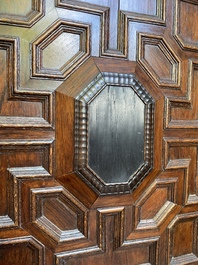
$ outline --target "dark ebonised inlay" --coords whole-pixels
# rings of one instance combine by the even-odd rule
[[[104,193],[124,193],[129,191],[135,189],[152,168],[153,154],[153,141],[154,101],[147,91],[132,74],[109,73],[105,72],[98,75],[75,99],[75,168],[81,175],[84,178],[98,190]]]
[[[131,87],[110,86],[106,86],[96,98],[89,104],[88,113],[88,121],[89,119],[88,128],[88,164],[93,171],[107,183],[112,183],[127,182],[132,174],[144,163],[144,117],[145,105],[141,99],[136,94]]]

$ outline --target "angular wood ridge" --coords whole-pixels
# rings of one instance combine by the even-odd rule
[[[88,57],[90,53],[90,48],[88,43],[90,36],[90,30],[89,25],[72,23],[61,19],[50,26],[44,34],[41,34],[32,44],[32,75],[35,77],[39,77],[54,78],[65,79],[66,77],[74,68]],[[71,56],[69,51],[71,48],[75,51]],[[53,51],[56,49],[56,52]],[[73,47],[76,46],[76,48]],[[59,47],[59,49],[56,48]]]
[[[9,10],[7,1],[3,0],[2,1],[1,3],[0,24],[13,25],[21,26],[26,27],[30,27],[38,21],[44,16],[44,1],[42,0],[37,0],[33,1],[29,0],[24,4],[23,2],[23,9],[22,7],[17,10],[16,6],[14,4],[10,4],[10,10]],[[28,5],[30,5],[30,9],[29,10]]]
[[[198,24],[196,19],[198,15],[198,5],[197,1],[193,0],[175,0],[175,10],[174,15],[175,13],[174,22],[174,36],[179,45],[184,49],[193,51],[197,51],[198,49],[198,39],[197,28]],[[185,12],[188,8],[189,13]]]
[[[54,123],[52,111],[53,97],[52,93],[43,91],[38,92],[34,91],[30,91],[20,88],[19,79],[19,53],[20,45],[19,38],[0,37],[0,57],[3,63],[0,70],[0,75],[3,81],[0,86],[1,95],[0,100],[0,127],[7,128],[12,127],[19,128],[23,127],[40,128],[51,128]]]
[[[139,38],[138,61],[142,67],[146,70],[152,79],[159,85],[165,87],[171,87],[178,88],[180,84],[180,61],[174,53],[168,44],[163,37],[157,36],[147,35],[149,34],[138,33]],[[158,66],[163,65],[163,68]]]
[[[23,265],[25,262],[27,265],[31,265],[35,262],[39,265],[45,264],[44,263],[44,246],[32,237],[30,236],[23,236],[25,237],[12,238],[0,239],[0,253],[1,259],[6,259],[8,264],[10,264],[14,260],[17,265]]]
[[[197,60],[188,60],[188,76],[187,85],[185,88],[184,95],[177,97],[174,96],[166,98],[166,105],[165,128],[169,128],[173,129],[184,128],[188,129],[193,128],[197,128],[198,124],[197,115],[197,100],[196,102],[197,95],[197,91],[198,69],[198,64]]]
[[[198,261],[197,240],[196,242],[197,226],[197,219],[198,213],[196,212],[192,212],[194,213],[189,213],[178,215],[170,224],[168,228],[169,232],[169,237],[170,243],[169,247],[168,251],[169,261],[168,259],[168,264],[173,265],[185,264],[189,264],[189,262],[192,264],[196,264]],[[172,247],[171,249],[170,247],[171,245]],[[188,244],[185,243],[188,242]]]
[[[107,251],[109,252],[114,251],[119,248],[123,244],[124,238],[123,230],[124,224],[124,208],[122,207],[123,208],[107,209],[98,209],[98,218],[97,216],[98,223],[98,227],[100,227],[100,229],[98,232],[98,245],[102,250],[106,252]],[[114,227],[109,227],[110,224],[110,226],[114,223]],[[112,231],[111,235],[110,236],[109,232]],[[112,244],[111,242],[113,242],[113,246]]]

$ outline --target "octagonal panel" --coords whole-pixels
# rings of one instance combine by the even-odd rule
[[[76,98],[75,103],[75,140],[75,148],[76,168],[80,173],[89,178],[89,176],[98,180],[104,185],[121,185],[122,188],[129,183],[138,183],[142,177],[142,172],[146,172],[150,170],[152,163],[152,149],[150,141],[151,137],[150,127],[152,126],[153,104],[153,100],[146,90],[140,84],[133,75],[128,75],[104,72],[99,74]],[[144,152],[148,147],[148,153]]]
[[[89,122],[88,129],[88,165],[101,179],[107,183],[127,182],[132,174],[142,166],[144,162],[144,112],[145,104],[139,97],[131,87],[123,86],[107,85],[89,104],[88,118]]]
[[[53,25],[44,33],[39,36],[32,44],[32,57],[33,55],[32,75],[38,77],[56,78],[63,79],[71,72],[74,67],[85,59],[89,54],[89,46],[88,42],[89,38],[89,26],[80,24],[78,25],[66,21],[60,20]]]
[[[32,209],[37,209],[32,211],[32,220],[36,225],[38,227],[44,231],[57,242],[63,242],[69,240],[80,238],[84,238],[87,232],[85,220],[86,218],[86,208],[81,204],[75,201],[73,197],[69,194],[61,187],[53,187],[55,188],[33,189],[32,192],[32,201],[34,205],[32,205]]]
[[[135,189],[148,174],[152,170],[153,164],[153,142],[154,110],[155,102],[149,93],[136,78],[135,75],[130,73],[131,62],[122,63],[121,71],[116,72],[104,71],[99,70],[101,66],[99,63],[100,59],[94,58],[90,58],[69,78],[60,86],[56,92],[56,107],[57,119],[56,123],[57,129],[56,137],[57,149],[57,161],[58,177],[62,175],[65,180],[75,175],[75,179],[81,178],[93,190],[103,194],[124,193],[128,193]],[[109,68],[105,62],[104,69],[114,69],[111,59]],[[119,63],[115,59],[115,64]]]
[[[180,83],[180,61],[166,42],[162,37],[139,33],[139,42],[138,61],[148,73],[153,80],[159,85],[167,87],[178,87]]]

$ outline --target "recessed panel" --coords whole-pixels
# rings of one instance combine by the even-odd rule
[[[21,0],[9,1],[5,0],[1,0],[0,11],[0,13],[3,13],[11,15],[17,15],[26,16],[32,9],[32,1],[30,0],[23,1],[23,3],[21,3]],[[20,6],[20,8],[16,8],[16,6]]]
[[[77,34],[73,34],[64,32],[60,35],[43,50],[43,68],[59,69],[71,60],[73,56],[74,56],[79,52],[80,48],[80,36]]]
[[[149,44],[145,45],[145,59],[154,71],[158,77],[162,80],[171,80],[172,78],[172,66],[170,62],[171,61],[168,61],[166,57],[158,46],[154,45],[150,45]],[[160,67],[160,65],[163,65],[163,67]]]
[[[190,1],[180,1],[179,24],[179,32],[183,40],[187,43],[198,46],[197,45],[198,37],[198,23],[197,19],[198,13],[198,3],[195,4],[195,0],[194,2],[193,0],[191,4]],[[184,27],[184,23],[185,21],[185,25]]]
[[[122,10],[133,12],[146,14],[149,15],[156,15],[157,11],[157,0],[136,0],[132,1],[121,1],[120,4],[121,5],[120,8]]]
[[[173,87],[178,87],[180,83],[180,61],[172,50],[168,43],[160,36],[155,37],[152,35],[139,33],[139,50],[138,59],[140,63],[146,70],[154,81],[159,85]]]
[[[107,183],[112,183],[127,182],[132,174],[144,163],[144,111],[145,105],[141,99],[136,94],[131,87],[113,86],[106,86],[99,95],[95,97],[93,101],[90,102],[88,113],[89,113],[88,140],[88,163],[90,167],[100,178]]]
[[[50,221],[55,225],[61,230],[71,230],[76,228],[77,226],[77,214],[68,207],[62,202],[58,199],[52,198],[48,199],[45,199],[43,203],[43,215]]]

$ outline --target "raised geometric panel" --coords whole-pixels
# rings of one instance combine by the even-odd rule
[[[179,141],[177,141],[174,139],[166,139],[165,137],[164,141],[165,151],[165,165],[166,169],[179,169],[183,170],[184,175],[183,192],[182,205],[191,204],[197,204],[198,202],[197,189],[197,179],[196,181],[197,176],[196,176],[195,172],[197,172],[197,147],[198,141],[194,139],[183,139]]]
[[[175,97],[167,98],[165,123],[166,128],[191,128],[198,127],[198,121],[197,117],[198,113],[198,103],[196,99],[197,99],[198,95],[197,87],[198,77],[198,61],[196,60],[190,60],[186,63],[188,63],[188,70],[187,68],[188,73],[186,89],[185,95],[182,97]]]
[[[175,0],[175,18],[174,22],[175,30],[174,34],[176,39],[183,49],[184,48],[191,50],[198,50],[198,24],[197,20],[198,14],[198,4],[196,0]]]
[[[178,87],[180,83],[180,64],[179,60],[173,52],[169,46],[163,38],[163,37],[154,36],[146,34],[139,33],[139,44],[138,57],[138,61],[143,68],[147,71],[150,76],[158,85],[168,87]]]
[[[123,244],[124,240],[123,228],[124,224],[124,208],[123,207],[119,208],[98,209],[97,216],[97,223],[99,228],[100,226],[100,231],[98,231],[98,245],[102,250],[106,252],[107,251],[109,252],[114,251],[119,248]],[[109,225],[113,223],[114,223],[113,230],[106,229],[107,226],[111,226]],[[106,240],[108,237],[108,241]],[[108,233],[110,232],[111,234]]]
[[[164,10],[165,2],[164,0],[145,0],[138,1],[136,0],[132,2],[128,1],[120,0],[109,0],[111,1],[101,0],[103,1],[97,0],[76,1],[70,0],[57,0],[57,7],[59,7],[71,10],[75,9],[75,10],[87,13],[91,13],[96,16],[100,16],[100,29],[101,43],[100,47],[102,56],[122,58],[127,58],[128,52],[128,21],[135,20],[145,21],[149,23],[164,24],[165,22],[165,14]]]
[[[52,151],[52,142],[54,141],[49,140],[41,141],[37,140],[33,141],[23,140],[10,140],[5,141],[2,140],[0,144],[1,175],[2,174],[1,178],[0,189],[2,207],[0,207],[0,227],[4,228],[9,227],[19,226],[20,224],[19,202],[18,189],[16,182],[15,177],[8,174],[8,168],[14,167],[18,166],[21,170],[21,173],[23,176],[21,167],[25,167],[27,164],[31,167],[39,165],[47,169],[51,173],[53,168],[51,159],[50,154]]]
[[[170,240],[168,252],[170,265],[191,264],[196,265],[198,262],[198,254],[197,235],[198,229],[197,231],[198,226],[197,222],[198,216],[198,212],[193,212],[195,213],[189,213],[176,216],[169,226],[169,240]]]
[[[19,226],[21,225],[21,195],[20,191],[21,189],[21,185],[23,181],[38,179],[39,178],[46,179],[50,177],[50,175],[44,168],[40,166],[36,167],[27,167],[9,168],[8,171],[8,177],[7,181],[9,185],[8,184],[7,191],[7,205],[9,205],[8,210],[8,215],[12,221],[12,225],[10,223],[10,226]],[[4,224],[4,227],[7,227],[9,223],[8,222]],[[0,222],[2,218],[0,216]]]
[[[134,212],[135,230],[142,229],[153,229],[157,228],[174,209],[176,205],[176,201],[177,185],[177,177],[172,179],[168,180],[159,179],[154,182],[144,193],[138,200],[134,205]]]
[[[0,264],[7,265],[88,265],[166,265],[197,264],[197,218],[194,214],[198,207],[197,154],[197,96],[198,71],[197,54],[197,0],[22,0],[10,1],[0,0],[3,15],[0,19],[0,29],[3,36],[0,41],[0,224]],[[141,35],[145,54],[137,65],[138,37]],[[53,148],[54,131],[52,122],[56,110],[56,153]],[[56,104],[53,104],[53,92],[63,83],[62,92],[58,88]],[[92,64],[85,68],[85,64],[91,59],[98,63],[95,68]],[[101,72],[104,86],[95,81]],[[173,33],[183,40],[176,43]],[[128,77],[132,79],[131,83],[126,82]],[[106,80],[105,73],[111,75]],[[112,153],[107,147],[112,145]],[[188,31],[185,31],[185,20]],[[104,148],[100,154],[100,148]]]
[[[43,265],[44,263],[44,246],[37,241],[31,237],[22,237],[18,238],[12,238],[0,239],[0,264],[13,265],[13,264],[20,265],[34,265],[32,264]]]
[[[18,128],[21,127],[50,127],[53,123],[52,110],[51,105],[53,100],[52,98],[52,94],[48,92],[34,92],[28,93],[28,92],[18,88],[19,82],[18,74],[19,66],[19,38],[0,37],[0,59],[1,63],[0,68],[0,76],[1,80],[0,87],[0,127],[11,127],[13,126]]]
[[[38,37],[32,44],[32,59],[33,63],[32,68],[32,75],[36,77],[59,78],[64,79],[72,70],[75,66],[79,64],[88,57],[90,52],[88,43],[89,39],[89,26],[84,24],[75,24],[71,22],[67,22],[63,20],[58,20],[55,24],[51,25],[46,32]]]
[[[109,207],[107,208],[103,208],[97,209],[97,242],[98,246],[94,246],[87,248],[78,249],[71,251],[67,251],[60,253],[56,253],[56,264],[59,265],[67,264],[70,265],[77,263],[82,265],[91,264],[113,264],[118,265],[123,264],[142,265],[146,264],[150,265],[154,264],[158,264],[158,237],[147,238],[140,240],[130,240],[124,241],[124,227],[127,222],[125,222],[125,211],[124,207],[115,207],[111,208]]]
[[[129,185],[141,179],[142,172],[148,172],[151,165],[152,149],[150,140],[151,138],[152,117],[154,101],[148,93],[136,79],[133,75],[128,75],[104,72],[100,74],[86,87],[79,94],[76,98],[75,104],[76,118],[76,154],[77,168],[81,173],[85,174],[89,171],[106,183],[114,186],[118,183],[127,183],[129,180]],[[88,156],[84,158],[84,154],[85,148],[87,148]],[[145,155],[144,148],[148,148],[148,153]],[[86,136],[86,130],[89,132]],[[105,149],[108,145],[109,149]],[[87,128],[85,123],[87,121]]]
[[[158,239],[153,237],[152,239],[145,239],[137,241],[127,241],[123,244],[121,248],[120,248],[115,251],[107,253],[102,252],[96,247],[89,248],[73,251],[69,251],[61,253],[56,253],[56,265],[62,265],[66,264],[68,265],[72,265],[76,263],[82,265],[91,264],[95,264],[99,265],[101,264],[118,265],[122,264],[141,265],[158,265],[158,254],[159,256],[158,250],[159,246]]]
[[[81,204],[76,202],[73,197],[69,194],[61,187],[51,187],[47,188],[40,188],[31,190],[32,203],[31,208],[32,210],[31,215],[31,219],[34,224],[46,233],[51,237],[57,242],[64,242],[70,240],[84,238],[87,236],[87,227],[86,222],[87,218],[86,213],[86,208]]]
[[[152,169],[152,147],[153,139],[152,134],[154,110],[154,100],[143,86],[139,82],[134,75],[129,74],[104,72],[100,72],[90,80],[84,79],[84,86],[81,81],[81,88],[75,91],[69,91],[67,86],[63,83],[57,91],[57,99],[59,94],[64,96],[61,100],[67,100],[73,102],[75,114],[74,118],[75,122],[73,123],[75,136],[74,145],[75,171],[82,175],[100,192],[108,193],[117,192],[129,192],[130,189],[135,189],[142,180]],[[67,103],[68,107],[66,113],[73,111]],[[87,65],[92,62],[91,58]],[[96,68],[95,63],[92,68]],[[83,66],[80,68],[85,71]],[[107,145],[110,148],[106,149]]]
[[[121,2],[120,0],[120,9],[129,12],[139,13],[147,15],[158,16],[160,15],[161,8],[164,2],[163,0],[142,0],[126,1],[122,0]]]
[[[14,24],[25,27],[30,27],[40,19],[43,17],[44,13],[43,7],[44,5],[44,1],[42,0],[33,0],[35,1],[30,0],[24,1],[22,5],[20,0],[12,1],[1,0],[0,11],[0,24],[9,24],[13,25]],[[16,8],[16,6],[20,6],[20,8]]]
[[[88,9],[89,12],[100,16],[100,31],[101,43],[100,47],[102,56],[114,56],[124,58],[126,58],[127,54],[127,42],[125,41],[127,30],[127,23],[125,23],[125,17],[119,9],[120,7],[120,1],[116,0],[117,1],[111,1],[113,0],[107,1],[104,0],[100,1],[96,0],[78,1],[79,2],[73,1],[57,0],[57,6],[69,9],[73,9],[74,5],[76,10],[87,12]],[[118,29],[118,20],[122,26]]]

